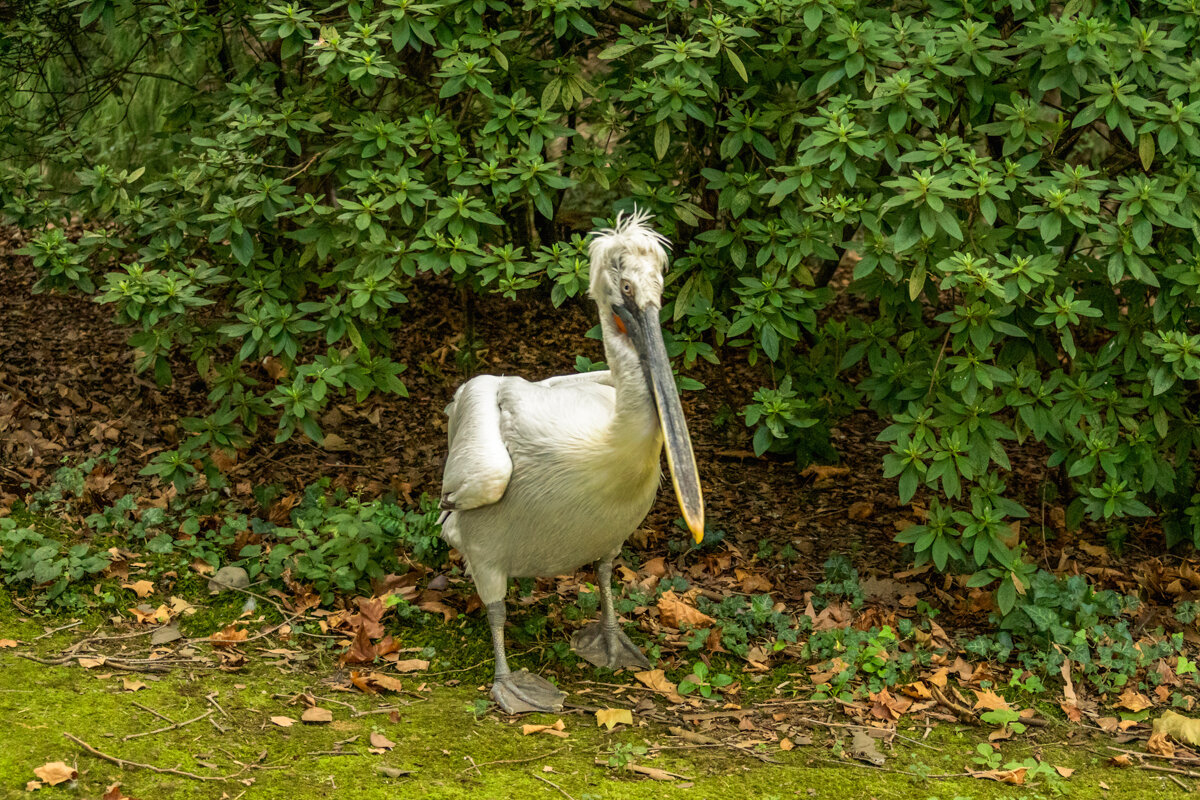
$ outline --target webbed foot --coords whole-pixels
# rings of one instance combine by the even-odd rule
[[[645,655],[620,629],[615,627],[606,629],[602,623],[596,622],[586,626],[575,633],[571,640],[571,647],[580,656],[594,665],[616,669],[624,667],[628,668],[651,669],[651,664]]]
[[[533,712],[543,712],[552,713],[561,711],[566,694],[545,679],[524,670],[495,678],[491,692],[492,697],[505,713],[512,715]]]

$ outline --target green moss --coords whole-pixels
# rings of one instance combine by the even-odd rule
[[[672,743],[656,725],[609,733],[596,728],[589,714],[563,715],[570,737],[521,736],[521,723],[554,721],[554,716],[534,715],[513,723],[489,716],[477,720],[468,708],[483,695],[475,683],[434,689],[427,700],[402,707],[398,723],[381,714],[354,718],[346,706],[326,702],[336,718],[332,725],[279,727],[268,721],[273,714],[299,718],[300,709],[273,695],[309,691],[366,709],[408,699],[340,693],[321,684],[331,664],[312,674],[282,672],[258,661],[238,674],[196,669],[159,676],[136,676],[149,686],[135,694],[123,690],[121,673],[102,678],[103,668],[45,667],[5,652],[0,655],[0,718],[9,720],[0,754],[0,797],[20,797],[36,766],[55,759],[77,764],[81,774],[77,786],[52,789],[54,797],[96,797],[115,780],[133,797],[212,798],[227,790],[232,797],[246,787],[236,783],[220,784],[118,767],[87,754],[61,736],[70,731],[99,749],[125,759],[213,775],[237,769],[231,759],[252,763],[265,753],[262,764],[281,769],[251,770],[242,776],[255,780],[247,797],[287,800],[324,797],[382,798],[552,798],[558,794],[534,774],[553,780],[575,798],[728,797],[897,798],[1050,796],[1050,787],[1008,787],[982,780],[919,781],[909,776],[836,763],[821,742],[786,753],[772,751],[784,764],[770,766],[724,750],[667,750],[643,762],[693,778],[693,789],[627,777],[593,762],[608,757],[616,743]],[[1112,786],[1105,798],[1145,798],[1175,788],[1146,773],[1113,770],[1087,751],[1050,746],[1038,748],[1045,762],[1080,769],[1074,778],[1063,783],[1077,797],[1098,797],[1100,779]],[[923,748],[900,741],[888,760],[892,769],[918,768],[934,774],[962,771],[984,732],[946,724],[936,727]],[[124,741],[127,735],[161,727],[167,723],[132,705],[135,701],[182,721],[211,710],[223,733],[205,719],[174,731]],[[368,755],[366,741],[375,730],[397,743],[390,753]],[[380,764],[412,771],[410,777],[390,779],[375,771]],[[1004,745],[1005,760],[1026,757],[1033,745]],[[319,756],[350,737],[360,737],[343,748],[358,755]],[[216,711],[204,697],[214,692],[223,712]],[[201,761],[218,763],[222,769],[206,768]]]

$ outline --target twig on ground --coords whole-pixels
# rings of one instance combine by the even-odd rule
[[[130,761],[102,752],[81,739],[69,733],[63,732],[64,737],[84,748],[88,752],[97,757],[115,764],[124,768],[129,767],[144,769],[160,774],[170,774],[202,781],[222,782],[231,780],[242,774],[245,770],[225,776],[205,776],[174,768],[166,768],[144,763]]]
[[[1200,764],[1200,759],[1194,756],[1172,755],[1165,755],[1143,751],[1124,749],[1109,745],[1106,745],[1107,749],[1113,751],[1141,758],[1147,757],[1156,758],[1186,764]]]
[[[228,719],[229,715],[216,700],[218,693],[215,691],[205,696],[205,699],[219,711],[220,711],[222,715]]]
[[[668,776],[672,778],[687,781],[691,781],[694,779],[681,774],[671,772],[657,767],[647,767],[631,762],[624,765],[625,770],[660,780],[657,776],[660,774]],[[610,767],[608,762],[597,758],[594,763],[598,766]]]
[[[671,734],[691,743],[696,746],[708,747],[721,746],[729,748],[767,763],[777,764],[781,762],[763,753],[758,752],[748,747],[732,742],[728,742],[678,726],[671,726],[667,729]]]
[[[155,710],[136,701],[131,701],[133,705],[158,717],[174,725],[174,720],[167,716]]]
[[[1193,778],[1200,778],[1200,772],[1192,770],[1186,770],[1147,764],[1137,764],[1138,768],[1144,770],[1168,773],[1187,776]]]
[[[423,673],[421,677],[436,677],[445,675],[454,674],[470,671],[476,669],[489,663],[492,659],[489,659],[467,667],[436,672]]]
[[[96,642],[120,640],[150,635],[164,628],[169,627],[169,622],[168,624],[160,626],[147,630],[108,636],[100,636],[92,635],[73,644],[64,650],[64,653],[72,653],[85,646]]]
[[[76,627],[82,624],[84,620],[77,620],[72,623],[48,630],[43,634],[33,638],[31,641],[35,641],[46,638],[58,632]]]
[[[522,764],[545,759],[560,752],[566,748],[565,744],[564,746],[533,757],[511,760],[497,760],[476,764],[468,755],[467,758],[472,761],[472,765],[458,773],[461,775],[474,769],[478,774],[481,767],[499,764]]]
[[[887,729],[858,724],[838,723],[805,717],[799,717],[795,719],[811,724],[829,727],[836,727],[852,729],[858,729],[870,731],[884,731],[891,737],[893,736],[925,748],[940,752],[941,748],[930,745],[921,740],[906,736],[893,729]]]
[[[203,714],[188,720],[176,723],[172,723],[171,725],[154,730],[127,735],[121,740],[125,741],[181,728],[187,725],[209,717],[214,712],[211,708]]]
[[[532,777],[547,784],[555,789],[569,800],[576,800],[559,785],[535,773],[531,773]]]
[[[1176,784],[1182,789],[1186,792],[1190,791],[1186,784],[1183,783],[1183,781],[1173,775],[1168,774],[1167,777]]]
[[[105,657],[102,665],[116,669],[133,672],[164,673],[170,671],[172,662],[141,660],[130,660]],[[15,653],[21,657],[44,665],[61,666],[77,662],[83,656],[75,655],[64,656],[57,658],[43,658],[27,653]],[[191,661],[186,662],[179,662],[195,666]]]

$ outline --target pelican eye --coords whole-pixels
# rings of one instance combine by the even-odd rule
[[[633,293],[633,287],[630,281],[627,280],[623,281],[622,280],[621,289],[622,294],[628,297],[632,297]]]

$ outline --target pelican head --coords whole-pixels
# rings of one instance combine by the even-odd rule
[[[663,275],[667,266],[667,238],[648,226],[651,216],[642,209],[630,215],[619,214],[614,228],[596,231],[589,245],[590,267],[590,295],[597,304],[602,318],[612,320],[605,330],[616,332],[617,346],[636,354],[650,394],[654,399],[664,439],[672,481],[685,521],[698,544],[704,537],[704,508],[696,464],[686,423],[663,340],[659,316],[662,303]]]

